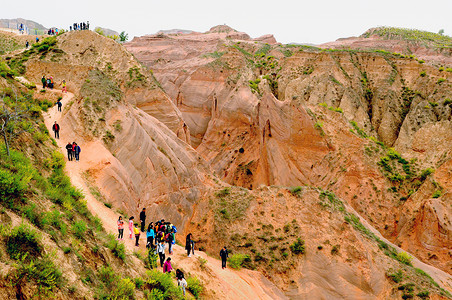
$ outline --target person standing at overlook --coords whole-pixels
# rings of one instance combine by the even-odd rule
[[[141,230],[141,232],[144,232],[145,231],[145,227],[146,213],[145,214],[146,208],[143,208],[141,212],[140,213]]]

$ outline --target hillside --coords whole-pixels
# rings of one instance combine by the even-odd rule
[[[124,46],[90,31],[70,32],[44,41],[21,53],[7,53],[4,58],[12,70],[4,65],[2,86],[21,85],[13,78],[20,75],[37,84],[43,74],[53,75],[58,90],[65,78],[71,93],[64,97],[64,111],[58,116],[53,109],[46,120],[47,127],[58,117],[62,139],[54,143],[43,130],[48,145],[54,152],[68,141],[77,141],[82,147],[82,162],[69,164],[65,169],[76,187],[85,191],[87,215],[93,214],[103,221],[105,231],[114,233],[116,214],[137,215],[142,207],[148,207],[148,219],[169,219],[179,228],[181,239],[189,232],[194,233],[197,247],[216,257],[221,246],[226,245],[231,250],[230,265],[255,270],[222,274],[208,258],[206,270],[202,260],[192,263],[177,250],[175,261],[200,278],[206,287],[204,298],[218,299],[215,289],[225,289],[219,298],[249,297],[233,291],[246,291],[260,298],[335,298],[398,299],[417,295],[438,299],[451,298],[452,286],[450,255],[452,240],[449,173],[451,158],[448,131],[450,125],[451,73],[418,60],[384,51],[324,50],[307,46],[282,45],[250,39],[247,34],[219,26],[204,34],[159,35],[136,38]],[[94,271],[92,287],[82,281],[80,296],[92,297],[103,284]],[[149,283],[153,277],[145,277],[143,263],[131,256],[136,272],[125,276],[140,277]],[[32,99],[55,99],[59,92],[40,92],[38,87]],[[154,287],[144,284],[134,296],[139,297]],[[33,161],[38,161],[30,151],[20,150]],[[134,249],[129,241],[123,247]]]
[[[412,29],[389,27],[378,27],[369,29],[359,37],[343,38],[339,39],[335,42],[331,42],[320,45],[321,48],[345,49],[368,50],[383,50],[408,56],[413,55],[420,59],[427,61],[436,65],[450,67],[452,64],[452,37],[445,35],[424,31]]]

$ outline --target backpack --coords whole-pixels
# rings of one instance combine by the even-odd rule
[[[174,233],[177,233],[177,229],[173,224],[172,228]]]
[[[167,243],[169,240],[169,234],[166,234],[164,238],[164,239]]]

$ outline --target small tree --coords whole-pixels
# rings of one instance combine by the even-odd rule
[[[3,137],[8,156],[10,156],[10,145],[12,138],[16,137],[22,133],[29,130],[31,125],[24,120],[28,113],[29,108],[18,104],[17,97],[15,97],[15,101],[14,105],[8,105],[6,102],[6,97],[2,96],[1,102],[0,113],[0,133]]]
[[[438,33],[438,34],[443,35],[444,33],[444,29],[440,29]]]
[[[124,31],[122,31],[119,36],[120,42],[126,42],[128,39],[128,34]]]

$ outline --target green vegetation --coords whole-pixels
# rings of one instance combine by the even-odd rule
[[[386,39],[396,39],[407,40],[413,42],[422,44],[428,46],[433,46],[437,48],[448,48],[452,47],[452,37],[440,34],[424,31],[413,29],[398,28],[392,27],[380,27],[368,30],[365,34],[361,35],[366,38],[370,37],[372,35],[377,35],[382,37]]]
[[[24,224],[22,224],[12,229],[10,233],[6,237],[6,251],[12,259],[21,259],[27,257],[39,257],[43,251],[43,247],[40,241],[41,238],[39,234],[28,226]]]
[[[229,257],[229,266],[233,268],[234,269],[239,269],[246,266],[247,264],[251,262],[251,259],[249,255],[239,253],[235,253]]]
[[[408,254],[407,253],[402,251],[397,254],[397,260],[404,264],[409,265],[411,266],[411,262],[413,258]]]
[[[189,276],[187,279],[187,289],[192,293],[195,298],[196,299],[200,299],[200,295],[201,295],[204,289],[204,287],[202,283],[197,277],[193,276]]]
[[[125,247],[123,243],[120,243],[117,241],[115,236],[111,234],[109,234],[108,237],[108,241],[105,245],[106,247],[110,249],[115,256],[122,260],[125,260],[126,256]]]
[[[387,276],[391,279],[396,283],[400,283],[403,279],[403,275],[402,270],[398,270],[397,272],[391,273],[387,273]]]
[[[298,186],[296,187],[294,187],[289,190],[290,191],[292,195],[297,196],[299,196],[300,197],[302,193],[303,190],[302,187]]]
[[[259,79],[258,77],[255,81],[251,80],[249,81],[249,85],[251,89],[252,92],[258,94],[260,97],[262,94],[259,88],[259,84],[261,81],[260,77]]]
[[[426,71],[421,71],[420,74],[421,77],[425,77],[426,75]]]
[[[305,248],[304,241],[300,239],[302,238],[297,238],[297,239],[294,243],[290,245],[290,248],[293,253],[297,255],[301,254],[305,254]]]
[[[156,270],[151,270],[147,272],[147,277],[145,280],[144,288],[150,292],[145,293],[148,299],[162,299],[169,300],[171,299],[180,300],[184,299],[183,295],[180,289],[175,285],[173,280],[170,275],[171,274],[161,272]]]

